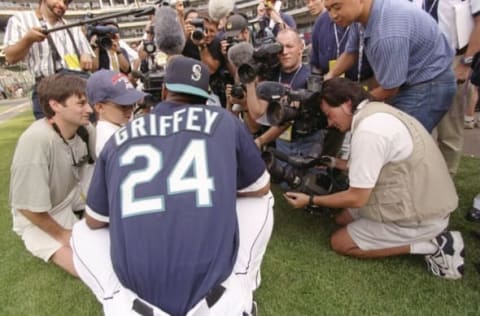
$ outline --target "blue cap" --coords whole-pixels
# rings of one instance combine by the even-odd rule
[[[185,94],[193,95],[208,99],[209,95],[208,91],[210,75],[207,66],[198,60],[179,55],[177,56],[173,56],[167,64],[165,78],[164,80],[166,88],[170,91]]]
[[[136,90],[131,83],[126,75],[115,71],[102,69],[92,74],[87,81],[86,89],[88,101],[92,105],[102,102],[106,102],[109,101],[119,105],[123,105],[128,106],[140,101],[143,97],[147,95],[146,93]]]

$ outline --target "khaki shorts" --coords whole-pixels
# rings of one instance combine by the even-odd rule
[[[369,219],[358,216],[358,209],[348,209],[355,221],[347,225],[347,230],[350,236],[360,249],[365,250],[371,250],[392,248],[402,246],[409,245],[415,242],[432,240],[448,227],[449,217],[435,219],[412,223],[409,223],[408,225],[391,222],[387,223],[374,221]]]
[[[24,242],[26,249],[35,256],[40,258],[46,262],[62,247],[62,244],[41,229],[35,225],[31,224],[26,226],[21,235],[21,237]],[[71,229],[74,223],[78,221],[78,219],[69,207],[66,210],[59,212],[52,217],[63,227],[67,229]]]
[[[56,252],[62,247],[62,244],[60,243],[40,228],[32,223],[19,212],[12,208],[13,220],[13,229],[22,239],[28,251],[47,262],[52,256]],[[81,197],[79,187],[75,187],[64,200],[48,212],[59,225],[66,229],[72,229],[74,223],[78,221],[78,219],[72,211],[84,209],[85,205],[84,199]]]

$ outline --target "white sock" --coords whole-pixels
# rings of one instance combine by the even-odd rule
[[[413,243],[410,246],[410,253],[413,254],[420,254],[425,255],[432,254],[436,252],[438,248],[435,244],[430,241],[421,241]]]
[[[473,205],[473,207],[477,208],[475,209],[480,209],[480,194],[476,194],[478,195],[474,198]]]

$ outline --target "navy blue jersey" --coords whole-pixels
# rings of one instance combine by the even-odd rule
[[[236,191],[254,183],[265,171],[265,166],[250,134],[239,120],[222,108],[174,104],[165,102],[159,104],[152,113],[136,119],[119,130],[106,144],[98,160],[88,195],[87,205],[95,214],[110,220],[111,254],[114,269],[122,284],[137,293],[140,297],[173,315],[183,315],[207,294],[209,289],[225,280],[232,272],[238,249],[238,227],[236,213]]]

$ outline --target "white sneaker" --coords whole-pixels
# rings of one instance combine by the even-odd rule
[[[428,269],[435,275],[443,278],[452,280],[459,279],[464,275],[464,260],[465,252],[463,239],[460,232],[456,231],[446,231],[437,236],[437,237],[431,241],[439,248],[434,254],[425,256]]]
[[[475,118],[472,118],[468,119],[464,119],[464,129],[471,129],[475,128],[476,124],[476,122]]]

